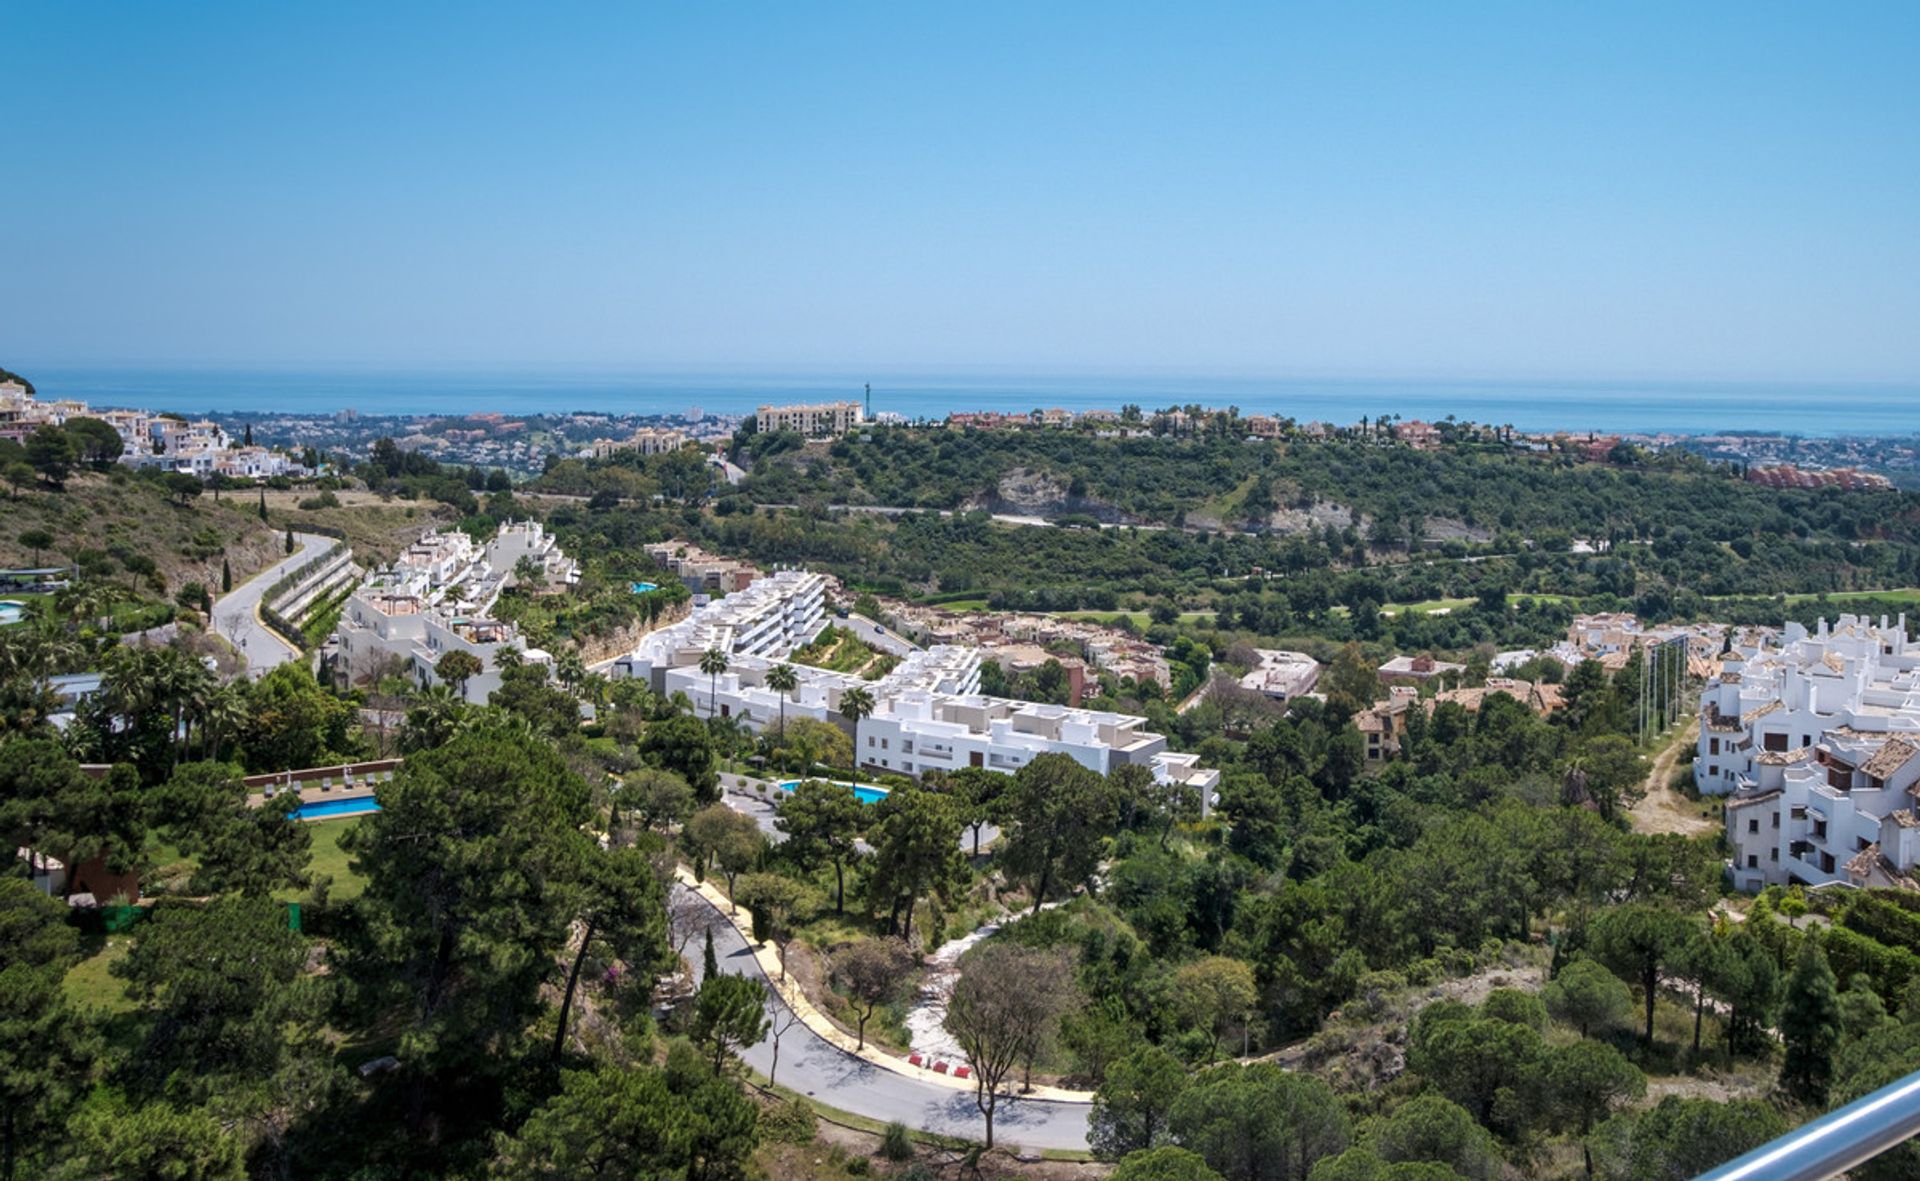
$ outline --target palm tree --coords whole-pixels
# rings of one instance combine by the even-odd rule
[[[797,688],[798,680],[796,671],[789,664],[780,664],[775,666],[767,673],[766,684],[781,694],[780,705],[779,732],[784,737],[784,709],[789,694]]]
[[[710,688],[709,719],[713,718],[717,713],[717,677],[728,669],[729,665],[726,655],[716,648],[710,648],[702,654],[698,665],[699,671],[710,675]]]
[[[406,717],[402,748],[415,751],[431,749],[444,744],[453,736],[465,711],[464,703],[451,687],[444,683],[435,683],[421,692]]]
[[[839,710],[853,725],[853,770],[857,772],[861,762],[858,751],[858,733],[860,720],[871,715],[875,707],[874,699],[870,691],[863,687],[855,687],[844,692],[839,699]]]
[[[561,653],[555,660],[555,671],[562,684],[570,690],[574,689],[588,673],[581,655],[576,651],[570,650]]]
[[[238,735],[250,717],[250,709],[244,681],[240,681],[217,688],[209,695],[202,714],[201,736],[205,757],[218,761],[222,743],[228,738]]]

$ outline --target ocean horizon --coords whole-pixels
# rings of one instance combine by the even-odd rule
[[[76,398],[102,408],[134,408],[192,414],[250,413],[320,415],[352,410],[364,415],[443,416],[490,412],[514,415],[570,413],[679,414],[696,407],[708,413],[746,414],[762,403],[860,398],[871,381],[873,410],[934,419],[956,411],[1022,412],[1053,406],[1076,411],[1135,403],[1146,409],[1192,403],[1341,424],[1386,415],[1433,421],[1451,417],[1527,430],[1694,435],[1730,432],[1814,436],[1896,436],[1920,434],[1920,384],[1860,383],[1204,377],[905,373],[878,371],[874,374],[461,370],[188,369],[41,366],[23,368],[42,398]]]

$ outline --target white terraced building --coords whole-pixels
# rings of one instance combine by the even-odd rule
[[[825,627],[825,581],[818,574],[785,570],[699,609],[683,621],[653,633],[615,665],[615,675],[645,678],[657,693],[684,692],[702,714],[736,719],[755,731],[776,725],[779,719],[810,718],[852,728],[838,708],[845,692],[862,687],[874,698],[874,711],[859,724],[857,760],[863,767],[914,776],[930,771],[977,767],[1012,773],[1041,753],[1063,753],[1102,775],[1129,764],[1147,767],[1158,782],[1192,785],[1208,807],[1220,772],[1199,766],[1196,756],[1168,750],[1165,737],[1147,730],[1144,717],[980,695],[980,650],[968,646],[938,645],[909,653],[889,674],[871,683],[857,676],[795,664],[799,686],[785,696],[766,686],[767,674]],[[727,670],[716,676],[699,671],[700,657],[711,648],[727,656]]]
[[[1703,794],[1726,795],[1726,832],[1734,853],[1730,869],[1735,886],[1746,891],[1788,883],[1911,886],[1915,860],[1920,857],[1920,813],[1916,813],[1916,787],[1920,785],[1920,649],[1907,640],[1904,616],[1891,623],[1843,614],[1831,627],[1823,620],[1814,631],[1788,623],[1776,647],[1764,639],[1734,647],[1704,690],[1694,779]]]
[[[370,574],[347,600],[335,632],[340,660],[352,680],[373,675],[392,659],[403,661],[409,674],[425,685],[438,680],[433,667],[447,651],[464,651],[481,660],[483,671],[465,686],[467,699],[482,702],[500,685],[498,654],[505,649],[519,650],[528,663],[547,663],[551,658],[542,650],[526,647],[512,623],[491,618],[491,610],[501,591],[517,580],[520,562],[530,561],[548,586],[568,585],[578,580],[578,569],[537,522],[506,523],[484,548],[463,533],[432,531],[419,538],[390,565]]]

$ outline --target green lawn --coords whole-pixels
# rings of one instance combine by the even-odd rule
[[[312,822],[308,825],[312,838],[309,871],[315,879],[328,874],[332,879],[330,899],[337,902],[357,898],[364,890],[366,880],[349,869],[349,855],[340,846],[341,837],[360,823],[365,817],[351,817],[342,819]],[[303,891],[285,890],[275,896],[288,901],[300,900],[306,895]]]
[[[100,1009],[115,1013],[128,1011],[134,1006],[126,994],[124,981],[110,974],[109,966],[126,955],[131,943],[131,937],[124,934],[106,935],[93,953],[70,969],[65,979],[65,985],[69,998],[82,1009]]]
[[[1442,598],[1409,603],[1389,603],[1382,608],[1382,614],[1393,615],[1409,613],[1424,615],[1441,610],[1449,612],[1458,611],[1473,605],[1477,601],[1473,599]]]
[[[1078,610],[1072,611],[1047,612],[1062,618],[1099,623],[1110,627],[1123,618],[1131,620],[1136,629],[1145,630],[1152,622],[1148,611],[1113,611]],[[1181,612],[1178,621],[1189,623],[1213,618],[1216,614],[1212,609]]]
[[[1920,606],[1920,588],[1909,587],[1883,590],[1797,593],[1780,596],[1709,596],[1711,601],[1723,601],[1755,597],[1768,598],[1778,597],[1788,603],[1803,603],[1823,600],[1838,604],[1865,601],[1877,601],[1900,606]]]

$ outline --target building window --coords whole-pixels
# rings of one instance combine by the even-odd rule
[[[1755,854],[1749,854],[1747,860],[1747,867],[1751,869],[1758,869],[1758,856]]]
[[[1711,777],[1719,776],[1720,770],[1717,765],[1710,765],[1708,769],[1708,775]]]
[[[1756,835],[1759,830],[1758,822],[1757,818],[1750,818],[1748,824],[1748,832]]]
[[[1771,814],[1771,827],[1777,830],[1780,826],[1780,816],[1777,811]]]
[[[1769,861],[1777,863],[1779,859],[1779,851],[1777,847],[1769,849]]]
[[[1763,750],[1771,752],[1785,752],[1788,748],[1788,736],[1784,733],[1767,733],[1762,736]]]
[[[1715,755],[1719,754],[1720,742],[1718,737],[1709,737],[1708,754]]]

